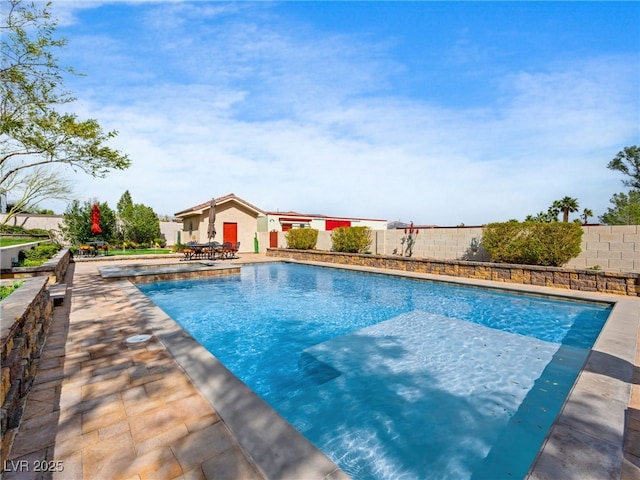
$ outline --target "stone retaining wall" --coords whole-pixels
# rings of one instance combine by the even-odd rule
[[[2,452],[1,461],[3,466],[10,448],[16,428],[20,421],[25,400],[35,377],[39,358],[49,324],[53,316],[53,303],[50,298],[47,288],[48,277],[42,276],[24,279],[24,283],[0,303],[1,331],[1,364],[0,415],[2,439]]]
[[[634,296],[640,295],[640,274],[556,267],[547,267],[452,260],[438,260],[379,255],[349,254],[333,252],[278,249],[267,249],[268,256],[301,260],[343,264],[409,271],[413,272],[462,277],[559,288]]]

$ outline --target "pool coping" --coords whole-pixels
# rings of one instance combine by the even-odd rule
[[[529,471],[527,479],[575,478],[619,478],[624,470],[624,434],[634,370],[640,312],[640,298],[590,292],[453,277],[377,268],[285,259],[277,261],[358,271],[460,285],[574,300],[613,304],[613,308],[587,360]],[[128,280],[119,280],[120,286],[149,324],[161,342],[218,413],[256,467],[267,478],[344,479],[349,477],[225,367]]]
[[[128,264],[110,265],[98,267],[99,274],[104,280],[111,281],[126,279],[136,283],[149,283],[159,281],[174,280],[178,280],[240,274],[240,266],[236,265],[221,265],[216,262],[203,260],[186,264],[175,264],[177,263],[145,265],[137,263],[133,264]]]
[[[176,322],[152,302],[130,280],[119,280],[117,285],[125,294],[144,319],[155,335],[205,398],[210,403],[231,432],[246,455],[257,470],[267,479],[278,479],[345,480],[350,478],[341,469],[294,428],[290,424],[232,373],[213,355],[202,346]]]

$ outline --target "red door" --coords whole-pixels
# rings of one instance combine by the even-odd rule
[[[271,231],[270,234],[269,238],[270,238],[269,244],[270,248],[277,248],[278,246],[278,232],[276,231]]]
[[[223,225],[223,243],[229,242],[233,244],[237,243],[237,223],[229,223],[225,222]]]

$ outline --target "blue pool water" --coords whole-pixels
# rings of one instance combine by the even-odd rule
[[[240,276],[138,285],[142,291],[354,479],[401,479],[522,478],[527,472],[611,310],[605,305],[564,301],[378,275],[293,264],[264,264],[244,267]]]

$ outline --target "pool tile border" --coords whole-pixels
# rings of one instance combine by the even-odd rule
[[[413,278],[423,280],[575,300],[613,304],[613,309],[560,413],[548,434],[527,476],[529,480],[565,478],[620,478],[629,464],[624,455],[625,426],[634,374],[638,329],[640,321],[640,298],[609,294],[463,278],[368,267],[286,259],[279,261]],[[129,281],[121,280],[119,286],[148,321],[155,334],[219,414],[256,467],[267,478],[343,479],[350,478],[321,452],[221,364],[216,358],[200,345],[172,319],[156,306]]]

